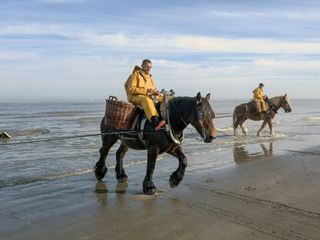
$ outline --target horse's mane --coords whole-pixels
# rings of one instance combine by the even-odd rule
[[[170,114],[173,121],[177,120],[182,121],[177,118],[179,118],[184,117],[192,115],[196,116],[196,104],[197,98],[195,97],[175,97],[169,101]],[[206,113],[210,114],[211,118],[214,118],[215,116],[214,112],[211,107],[208,101],[204,98],[202,98],[203,102],[203,108]]]
[[[179,118],[184,115],[187,110],[191,110],[194,109],[196,98],[194,97],[175,97],[171,99],[170,98],[169,103],[170,115],[173,121],[179,120],[180,122],[181,120]]]
[[[174,108],[177,109],[179,108],[184,109],[188,107],[189,107],[195,103],[196,99],[195,97],[183,97],[179,96],[181,97],[175,97],[170,100],[169,101],[169,106]]]
[[[280,100],[286,96],[276,96],[269,99],[272,103],[273,101],[273,104],[279,105],[280,104]]]

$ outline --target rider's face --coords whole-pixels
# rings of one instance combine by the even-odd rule
[[[149,74],[150,74],[152,66],[152,63],[147,62],[143,64],[141,65],[143,66],[141,66],[144,72],[148,73]]]

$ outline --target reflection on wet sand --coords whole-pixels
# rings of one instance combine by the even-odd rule
[[[107,186],[105,182],[103,181],[97,181],[95,187],[95,192],[97,201],[101,203],[101,205],[105,205],[107,204],[108,192],[110,193],[110,192],[107,188]],[[114,193],[116,193],[118,199],[119,198],[120,198],[122,194],[126,193],[127,188],[128,186],[128,182],[120,182],[122,183],[117,183],[115,189]]]
[[[266,158],[267,157],[269,157],[273,155],[273,142],[269,142],[269,144],[268,149],[264,143],[260,143],[260,148],[261,146],[262,151],[255,152],[251,152],[251,153],[246,149],[245,144],[241,143],[237,142],[239,143],[235,143],[234,146],[233,152],[234,160],[237,164],[241,164]]]
[[[117,194],[124,194],[126,191],[128,186],[128,182],[118,182],[116,186],[115,191]]]
[[[101,203],[101,205],[106,205],[107,203],[107,194],[108,190],[106,185],[105,182],[101,181],[97,181],[95,188],[96,197],[97,201]]]

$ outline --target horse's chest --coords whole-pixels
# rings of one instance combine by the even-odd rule
[[[146,146],[140,139],[137,135],[123,135],[119,137],[122,143],[129,147],[129,148],[137,150],[145,150],[146,148]]]

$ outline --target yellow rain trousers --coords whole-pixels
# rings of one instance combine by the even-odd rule
[[[156,109],[154,104],[154,100],[151,97],[147,96],[147,89],[156,89],[156,87],[153,81],[152,76],[151,74],[148,74],[143,71],[140,67],[136,66],[135,67],[132,72],[132,73],[127,80],[124,86],[127,94],[128,101],[134,105],[138,105],[142,107],[149,121],[151,122],[151,117],[154,116],[159,116]],[[164,98],[160,97],[156,100],[161,102]]]
[[[269,108],[264,99],[265,95],[263,89],[262,89],[258,87],[255,90],[254,88],[253,95],[253,99],[260,101],[261,109],[263,111],[267,111]]]

